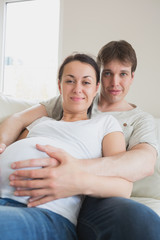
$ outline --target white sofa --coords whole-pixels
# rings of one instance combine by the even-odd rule
[[[133,191],[132,194],[132,199],[133,199],[148,206],[154,210],[160,217],[160,156],[158,160],[157,158],[157,162],[155,167],[155,171],[153,175],[145,178],[143,180],[137,181],[134,185]],[[37,102],[35,101],[28,101],[20,99],[17,99],[11,96],[4,95],[3,93],[0,93],[0,123],[6,118],[10,115],[14,113],[25,109],[35,104]],[[159,118],[155,119],[156,125],[157,136],[159,144],[159,150],[160,148],[160,118],[158,119]]]

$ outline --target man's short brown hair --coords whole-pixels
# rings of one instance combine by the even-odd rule
[[[128,64],[126,63],[130,63],[131,65],[131,72],[135,72],[137,64],[137,59],[135,51],[131,45],[127,41],[121,40],[119,41],[112,41],[105,45],[101,48],[98,54],[97,61],[98,64],[100,68],[101,67],[110,62],[113,60],[120,60],[118,61]]]

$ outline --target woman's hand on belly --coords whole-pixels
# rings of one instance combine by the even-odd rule
[[[2,143],[0,143],[0,154],[3,153],[6,148],[6,144]]]

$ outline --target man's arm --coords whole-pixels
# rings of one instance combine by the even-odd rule
[[[15,179],[10,178],[15,187],[24,187],[37,189],[39,190],[32,190],[32,193],[24,190],[16,191],[21,195],[27,195],[35,197],[46,195],[46,197],[36,201],[33,201],[33,206],[34,206],[53,200],[54,195],[61,196],[66,193],[66,196],[71,195],[83,193],[84,194],[91,194],[90,192],[91,188],[87,186],[84,187],[84,183],[80,182],[79,183],[79,179],[85,179],[85,175],[88,179],[92,179],[88,177],[108,177],[110,184],[114,176],[113,181],[117,179],[121,178],[124,180],[132,182],[136,181],[152,174],[153,174],[154,168],[155,163],[157,155],[155,148],[150,145],[145,143],[141,143],[136,145],[130,150],[126,152],[122,152],[115,155],[96,159],[86,159],[72,160],[69,155],[65,157],[65,167],[58,167],[59,171],[57,176],[56,171],[52,171],[52,166],[51,162],[56,159],[54,151],[51,146],[49,147],[41,147],[37,149],[44,151],[50,156],[50,158],[42,159],[33,159],[25,161],[17,162],[12,165],[15,170],[20,168],[41,166],[45,168],[34,170],[24,170],[16,172],[11,176]],[[40,180],[26,181],[17,181],[15,184],[14,180],[18,180],[18,176],[22,177],[37,178]],[[60,185],[62,186],[62,192],[56,192]],[[87,185],[91,181],[89,180],[88,181],[84,181]],[[126,184],[125,190],[128,184],[125,182],[121,184]],[[84,188],[86,191],[87,187],[88,187],[88,191],[83,192]],[[96,189],[92,189],[92,194],[95,190]],[[99,178],[95,181],[101,181]],[[113,182],[113,185],[111,184],[112,187],[115,183]],[[64,173],[70,173],[67,175]],[[77,178],[76,176],[82,176]],[[42,182],[40,178],[44,180]],[[60,179],[62,182],[58,182]],[[100,190],[99,195],[102,190]],[[120,186],[122,189],[122,185]]]
[[[90,172],[97,174],[95,175],[108,176],[114,176],[121,177],[130,181],[134,182],[148,176],[153,174],[154,172],[154,167],[156,160],[157,156],[157,152],[154,147],[146,143],[142,143],[135,146],[130,150],[126,152],[118,154],[114,156],[101,158],[97,159],[92,159],[92,161],[89,159],[80,160],[80,164],[83,169]]]
[[[0,153],[2,153],[6,146],[10,145],[12,142],[16,141],[21,132],[30,124],[35,120],[43,116],[47,116],[47,113],[44,106],[39,104],[37,105],[32,107],[25,110],[21,112],[16,113],[11,116],[5,120],[1,125],[0,123]]]
[[[45,203],[45,202],[57,199],[71,196],[81,194],[99,197],[110,197],[112,196],[129,197],[131,193],[132,187],[132,183],[129,181],[120,177],[114,176],[99,176],[93,172],[87,170],[80,165],[78,159],[76,159],[64,151],[60,149],[55,148],[52,146],[39,146],[38,149],[47,153],[51,157],[44,159],[32,159],[25,161],[16,162],[11,166],[15,168],[26,168],[30,166],[40,166],[44,168],[28,170],[27,169],[15,171],[10,177],[11,183],[10,181],[11,186],[21,188],[14,193],[18,196],[31,196],[33,201],[34,198],[40,197],[42,198],[32,202],[32,206],[34,206]],[[115,133],[109,134],[104,138],[103,143],[103,156],[110,156],[125,151],[125,143],[123,133]],[[53,162],[56,159],[59,163],[58,167],[53,166]],[[23,180],[20,178],[22,177],[26,178]],[[29,180],[25,179],[29,178]]]

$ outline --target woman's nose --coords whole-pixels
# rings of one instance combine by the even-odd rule
[[[81,84],[77,83],[76,84],[74,88],[74,92],[77,93],[81,93],[82,92],[82,88]]]

